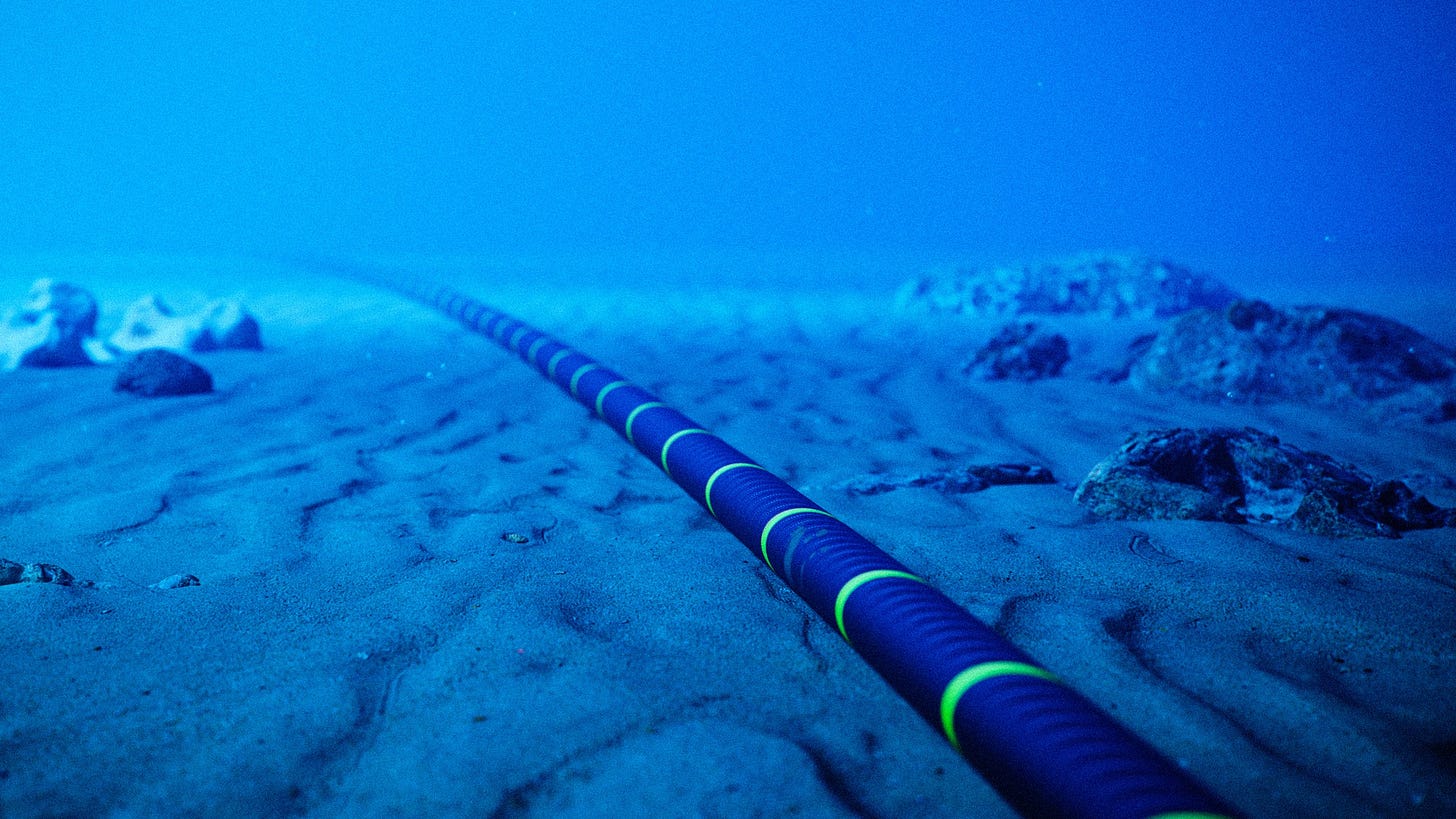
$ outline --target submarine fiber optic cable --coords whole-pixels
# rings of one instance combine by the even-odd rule
[[[602,364],[547,334],[453,288],[331,265],[330,273],[386,288],[437,310],[517,356],[619,433],[752,551],[832,627],[1022,815],[1040,817],[1207,819],[1238,816],[1238,812],[1175,764],[986,625],[837,518],[709,431]]]

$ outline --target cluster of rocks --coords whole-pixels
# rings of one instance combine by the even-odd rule
[[[1097,517],[1116,519],[1187,519],[1241,523],[1266,523],[1331,537],[1398,536],[1401,531],[1456,526],[1456,508],[1439,508],[1398,480],[1378,481],[1356,467],[1320,453],[1306,451],[1280,441],[1277,437],[1251,428],[1176,428],[1133,433],[1117,452],[1096,465],[1076,490],[1075,499]]]
[[[1162,259],[1129,254],[1095,254],[1042,265],[1005,266],[924,276],[905,285],[896,297],[900,308],[954,313],[977,317],[1002,318],[1030,315],[1091,315],[1109,318],[1163,318],[1200,308],[1220,309],[1238,298],[1238,293],[1217,280]]]
[[[1198,520],[1242,524],[1273,525],[1327,537],[1399,537],[1402,532],[1456,526],[1456,509],[1437,506],[1401,480],[1378,480],[1353,465],[1281,442],[1277,437],[1252,428],[1158,429],[1131,434],[1119,450],[1096,465],[1077,487],[1073,498],[1095,518],[1128,520]],[[866,475],[833,486],[852,495],[876,495],[908,488],[926,488],[945,494],[975,493],[994,486],[1054,484],[1053,473],[1041,466],[1003,462],[897,476]]]
[[[259,322],[236,300],[215,300],[196,313],[178,316],[156,295],[147,296],[127,307],[119,327],[104,341],[97,337],[98,304],[93,294],[75,285],[50,279],[36,280],[22,306],[8,311],[0,321],[0,364],[6,372],[21,367],[66,367],[121,362],[114,389],[148,397],[205,393],[212,390],[211,374],[181,353],[231,349],[262,349]]]
[[[1040,266],[1004,267],[922,278],[905,286],[899,295],[900,307],[950,312],[976,317],[1066,316],[1165,319],[1158,332],[1138,337],[1128,348],[1124,366],[1094,374],[1095,380],[1129,383],[1150,394],[1177,394],[1208,402],[1287,402],[1419,417],[1431,423],[1456,420],[1456,353],[1395,320],[1355,310],[1316,306],[1277,308],[1264,301],[1243,298],[1218,281],[1162,260],[1136,256],[1100,255]],[[979,379],[1028,381],[1060,376],[1071,357],[1067,338],[1019,319],[1007,324],[964,364],[964,372]]]
[[[0,557],[0,586],[28,583],[46,583],[61,586],[72,586],[80,588],[95,588],[98,584],[92,581],[76,579],[70,572],[56,565],[47,563],[21,563]],[[201,581],[193,574],[175,574],[150,585],[151,589],[166,590],[200,585]]]
[[[117,352],[135,352],[146,349],[166,349],[174,351],[206,352],[223,349],[262,349],[260,326],[237,300],[216,300],[191,315],[178,315],[156,295],[148,295],[129,305],[124,312],[121,325],[106,341],[108,348]]]

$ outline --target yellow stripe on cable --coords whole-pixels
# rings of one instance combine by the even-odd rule
[[[632,425],[637,415],[641,412],[648,409],[665,406],[663,402],[649,401],[641,404],[632,410],[625,421],[624,428],[624,436],[631,445],[635,446],[635,441],[632,431]]]
[[[705,484],[704,495],[705,504],[709,513],[716,517],[716,513],[713,508],[711,496],[712,487],[719,477],[731,470],[739,468],[749,468],[764,469],[764,467],[754,464],[742,462],[725,465],[714,471]]]
[[[661,450],[661,466],[665,473],[671,476],[670,470],[668,466],[668,455],[669,449],[673,443],[683,436],[694,434],[709,434],[707,430],[699,428],[692,428],[678,431],[669,437],[664,443]]]
[[[555,377],[555,369],[559,362],[573,352],[570,347],[564,347],[555,353],[548,361],[546,372],[547,377],[554,381]]]
[[[612,391],[621,387],[628,386],[630,383],[624,380],[619,380],[610,383],[602,388],[597,395],[595,402],[595,410],[597,415],[604,418],[603,409],[603,403],[606,396]]]
[[[810,513],[833,517],[829,512],[820,509],[807,507],[798,507],[785,510],[772,517],[764,526],[760,537],[761,553],[765,564],[773,569],[767,553],[767,543],[771,532],[778,523],[790,516],[803,513]]]
[[[943,731],[954,748],[960,753],[961,746],[955,732],[954,719],[956,709],[962,697],[972,686],[994,677],[1014,675],[1037,677],[1055,682],[1061,681],[1050,672],[1032,664],[1013,661],[993,661],[972,666],[958,673],[946,686],[941,699],[941,718]]]
[[[539,351],[540,347],[548,343],[548,337],[543,334],[530,345],[526,354],[526,359],[534,363],[534,359]]]
[[[578,385],[581,378],[589,372],[603,368],[594,363],[582,364],[573,374],[570,380],[570,394],[575,398],[580,398],[578,391]]]
[[[841,635],[846,642],[850,642],[846,630],[844,622],[844,611],[851,594],[862,585],[875,580],[889,578],[901,578],[923,583],[927,582],[918,576],[904,571],[883,569],[865,572],[855,576],[845,583],[841,588],[836,599],[835,608],[836,624]]]

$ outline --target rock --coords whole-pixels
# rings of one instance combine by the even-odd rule
[[[1239,297],[1232,289],[1214,279],[1164,260],[1132,255],[1104,254],[1080,256],[1063,262],[1031,266],[963,270],[944,275],[925,276],[902,287],[896,299],[899,307],[986,317],[1008,317],[1032,314],[1077,314],[1116,318],[1147,318],[1168,317],[1199,308],[1222,308]]]
[[[1060,335],[1038,331],[1035,324],[1027,322],[1008,324],[963,367],[964,372],[985,380],[1013,380],[1030,381],[1059,375],[1070,357],[1068,340]]]
[[[174,396],[207,393],[213,390],[212,378],[208,371],[191,361],[168,350],[152,349],[141,351],[127,360],[118,371],[114,389],[147,397]]]
[[[0,363],[7,372],[21,366],[36,367],[84,366],[111,360],[110,356],[94,336],[98,311],[96,299],[87,291],[75,285],[46,278],[35,281],[29,292],[26,301],[20,308],[8,311],[0,323]]]
[[[200,585],[200,580],[195,575],[189,574],[174,574],[151,585],[150,588],[161,590],[167,590]]]
[[[1378,536],[1397,537],[1400,531],[1456,526],[1456,510],[1437,507],[1399,481],[1377,482],[1354,466],[1280,442],[1278,438],[1251,428],[1174,429],[1140,432],[1130,436],[1117,453],[1097,464],[1076,490],[1075,499],[1098,517],[1120,519],[1191,519],[1240,523],[1269,523],[1331,537]]]
[[[118,353],[136,352],[145,349],[167,349],[176,352],[202,352],[220,349],[262,349],[260,329],[255,318],[236,300],[221,300],[212,302],[199,312],[183,316],[176,315],[158,296],[150,295],[130,304],[124,313],[121,325],[107,340],[107,346]]]
[[[1237,301],[1221,310],[1199,310],[1171,320],[1130,367],[1129,380],[1137,388],[1151,392],[1175,392],[1201,400],[1241,402],[1290,401],[1326,406],[1380,408],[1419,415],[1430,421],[1449,420],[1456,412],[1456,354],[1397,321],[1353,310],[1304,306],[1282,310],[1260,301]]]
[[[52,564],[40,563],[24,564],[0,558],[0,586],[27,582],[40,583],[50,583],[63,586],[75,585],[86,586],[92,585],[85,582],[78,583],[69,572]]]
[[[836,488],[858,495],[874,495],[909,487],[928,487],[944,494],[958,494],[981,491],[999,485],[1051,484],[1056,481],[1050,471],[1041,466],[1007,463],[1005,464],[977,465],[955,470],[931,472],[910,476],[866,476],[840,484]]]

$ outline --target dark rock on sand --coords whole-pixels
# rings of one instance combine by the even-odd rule
[[[900,307],[987,317],[1004,317],[1031,314],[1067,315],[1073,314],[1120,318],[1151,318],[1177,315],[1198,308],[1220,309],[1237,299],[1238,294],[1219,281],[1164,260],[1132,255],[1107,254],[1082,256],[1058,263],[958,271],[943,275],[930,275],[908,283],[896,297]]]
[[[152,349],[139,352],[126,361],[119,370],[114,389],[146,397],[177,396],[212,392],[212,378],[208,371],[195,363],[168,350]]]
[[[1025,322],[1008,324],[964,365],[964,372],[985,380],[1014,380],[1029,381],[1058,376],[1069,359],[1069,343],[1064,336],[1038,330],[1034,323]]]
[[[1437,422],[1456,414],[1456,354],[1397,321],[1353,310],[1320,307],[1274,308],[1263,301],[1238,301],[1221,310],[1200,310],[1169,321],[1130,369],[1130,382],[1149,392],[1175,392],[1202,400],[1243,402],[1290,401],[1328,406],[1355,406],[1413,413]]]
[[[97,302],[93,295],[77,285],[41,278],[33,284],[23,305],[7,312],[0,322],[0,369],[12,370],[20,366],[35,367],[58,367],[88,365],[111,359],[94,336],[98,312]]]
[[[1174,429],[1140,432],[1129,437],[1118,452],[1098,464],[1077,489],[1075,498],[1098,517],[1121,519],[1190,519],[1244,523],[1270,523],[1330,537],[1397,536],[1402,531],[1456,525],[1456,510],[1437,507],[1399,481],[1377,481],[1355,467],[1319,453],[1308,452],[1281,442],[1278,438],[1251,428]]]
[[[944,494],[958,494],[981,491],[999,485],[1051,484],[1055,482],[1052,473],[1041,466],[1008,463],[1004,464],[976,465],[954,470],[931,472],[910,476],[868,476],[845,482],[838,487],[852,494],[863,495],[874,495],[908,487],[928,487]]]
[[[43,563],[24,564],[0,558],[0,586],[27,582],[42,583],[51,583],[62,586],[81,585],[89,585],[85,583],[79,584],[69,572],[55,565]]]

